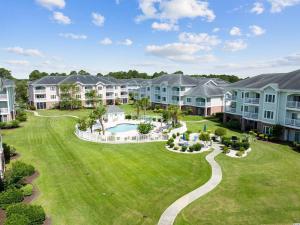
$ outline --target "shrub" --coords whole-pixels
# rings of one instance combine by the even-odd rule
[[[189,141],[191,139],[189,137],[190,135],[187,131],[184,135],[186,141]]]
[[[170,138],[169,140],[168,138],[167,145],[171,145],[169,144],[174,143],[174,139],[172,138]]]
[[[173,148],[174,147],[174,143],[170,143],[169,146],[171,148]]]
[[[30,105],[28,106],[29,110],[36,110],[36,107],[34,105]]]
[[[194,146],[194,145],[190,146],[189,145],[188,152],[192,152],[195,151]]]
[[[223,117],[224,113],[222,112],[218,112],[216,113],[215,114],[216,119],[217,118],[219,122],[223,122]]]
[[[20,189],[22,192],[24,197],[25,196],[31,196],[33,192],[33,185],[31,184],[27,184]]]
[[[162,122],[162,119],[160,118],[159,117],[157,121],[159,122]]]
[[[231,120],[225,123],[225,126],[231,129],[236,129],[236,130],[240,129],[241,125],[239,121],[239,120],[234,119],[232,120]]]
[[[244,152],[245,151],[237,151],[236,156],[240,157],[243,156]]]
[[[210,139],[209,133],[205,132],[201,132],[199,136],[199,140],[204,141],[209,141]]]
[[[180,136],[180,133],[178,132],[175,134],[178,136]]]
[[[239,150],[240,148],[242,143],[240,142],[233,142],[232,141],[231,148],[235,150]]]
[[[223,128],[217,128],[215,131],[215,135],[221,137],[225,136],[227,132],[227,130]]]
[[[0,206],[1,208],[5,208],[9,205],[15,203],[21,202],[23,199],[23,194],[21,190],[14,188],[12,188],[0,193]]]
[[[223,146],[223,152],[224,154],[228,154],[230,151],[228,147],[227,146]]]
[[[78,122],[78,129],[82,131],[86,131],[88,126],[87,123],[86,119],[84,117],[83,119],[79,119]]]
[[[0,129],[10,129],[17,128],[21,125],[18,125],[21,123],[17,120],[13,120],[9,122],[0,122]]]
[[[23,122],[27,121],[27,115],[25,111],[21,110],[17,110],[16,115],[16,120],[17,120],[21,122]]]
[[[242,147],[247,150],[248,149],[250,148],[250,143],[248,142],[242,142],[241,147]]]
[[[176,134],[172,134],[172,138],[175,139],[176,138]]]
[[[129,115],[125,115],[125,119],[126,119],[130,120],[132,117],[132,116],[128,114]]]
[[[29,205],[21,203],[17,203],[19,204],[15,204],[8,207],[6,211],[8,219],[15,214],[24,216],[25,217],[29,220],[30,223],[28,224],[33,225],[42,225],[46,217],[45,213],[42,207],[41,206],[33,205]]]
[[[187,150],[187,146],[182,146],[181,149],[182,152],[185,152]]]
[[[13,214],[8,218],[7,218],[4,224],[5,225],[30,225],[30,220],[25,216],[23,215]]]
[[[173,149],[173,150],[177,151],[179,149],[176,145]]]
[[[244,152],[245,150],[245,148],[244,147],[240,147],[239,151]]]
[[[137,126],[139,127],[137,128],[139,133],[142,134],[146,134],[150,133],[150,132],[153,128],[153,126],[149,123],[141,123]]]
[[[197,143],[193,145],[194,147],[195,152],[196,151],[200,151],[203,146],[202,144],[198,143]]]
[[[27,176],[29,176],[33,174],[35,170],[33,166],[31,165],[26,164],[20,161],[17,161],[13,163],[11,169],[7,170],[5,174],[5,181],[7,186],[14,185],[18,183],[21,179]]]

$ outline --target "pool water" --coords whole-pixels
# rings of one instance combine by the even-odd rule
[[[107,129],[105,130],[112,133],[124,132],[133,131],[137,130],[138,125],[134,124],[119,124],[115,126]]]

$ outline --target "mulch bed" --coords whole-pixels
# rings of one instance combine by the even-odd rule
[[[6,214],[4,210],[0,208],[0,225],[3,225],[6,218]]]

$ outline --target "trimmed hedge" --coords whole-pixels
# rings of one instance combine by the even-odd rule
[[[22,192],[24,196],[31,196],[33,192],[33,185],[31,184],[27,184],[20,189]]]
[[[11,204],[17,203],[22,201],[23,199],[23,192],[21,190],[14,188],[12,188],[0,193],[0,207],[5,209],[5,208]]]
[[[4,225],[30,225],[30,220],[25,216],[23,215],[13,214],[5,221]]]
[[[16,120],[11,120],[13,121],[5,122],[0,122],[0,129],[11,129],[20,127],[20,121]]]
[[[32,225],[42,225],[46,218],[46,216],[44,210],[41,206],[33,205],[29,205],[21,203],[17,203],[19,204],[15,204],[8,207],[6,211],[8,221],[11,217],[17,215],[15,214],[20,215],[25,217],[29,220],[29,224]]]
[[[12,163],[12,168],[5,172],[5,182],[7,186],[14,185],[15,185],[23,178],[31,175],[35,172],[35,168],[31,165],[29,165],[20,161],[15,161],[17,162]]]

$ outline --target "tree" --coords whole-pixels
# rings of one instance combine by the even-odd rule
[[[91,74],[83,70],[80,70],[78,73],[78,75],[89,75]]]
[[[221,137],[225,136],[227,132],[227,130],[223,128],[217,128],[215,131],[215,135]]]
[[[106,109],[103,105],[99,105],[93,112],[93,113],[95,116],[99,121],[100,122],[103,134],[104,136],[105,134],[105,130],[103,122],[103,118],[106,113]]]
[[[27,103],[28,101],[28,96],[27,85],[27,81],[25,80],[16,80],[16,91],[15,89],[16,97],[16,101],[19,103]]]
[[[140,100],[136,100],[134,103],[134,107],[136,110],[137,117],[139,117],[140,113],[141,105],[141,101]]]
[[[169,74],[166,72],[162,71],[160,72],[156,72],[152,75],[152,79],[153,78],[159,77],[165,74]]]
[[[206,145],[208,144],[206,143],[210,140],[210,136],[209,133],[205,132],[201,132],[199,136],[199,140],[203,141],[205,144]]]
[[[178,119],[181,112],[180,113],[180,109],[179,107],[175,105],[171,105],[168,109],[170,113],[170,115],[172,119],[172,126],[175,127],[178,123]]]
[[[137,128],[139,133],[142,134],[146,134],[150,133],[151,129],[152,131],[153,126],[149,123],[141,123],[137,126],[139,127]]]
[[[146,115],[146,111],[147,109],[150,105],[150,103],[149,98],[142,98],[140,101],[141,108],[142,108],[144,112],[144,117]]]
[[[72,71],[68,74],[71,75],[78,75],[77,72],[78,71]]]
[[[79,87],[74,84],[63,84],[61,85],[60,86],[60,108],[65,109],[71,109],[71,110],[80,108],[81,106],[81,102],[80,100],[76,98],[76,96],[79,92]]]
[[[164,122],[168,123],[168,121],[169,121],[171,117],[170,112],[169,110],[164,110],[162,113],[162,117]]]
[[[90,129],[91,133],[93,132],[93,128],[92,130],[93,127],[96,123],[96,114],[95,116],[94,112],[91,112],[88,118],[86,123],[87,125]]]
[[[0,68],[0,78],[5,79],[13,79],[15,78],[11,75],[11,71],[8,70],[4,68]]]
[[[176,74],[183,74],[181,75],[185,74],[181,71],[177,71],[173,73]]]
[[[99,101],[99,99],[97,95],[97,91],[96,90],[92,90],[86,93],[85,94],[86,99],[87,97],[88,102],[92,104],[94,109],[95,107],[96,109],[96,106]]]
[[[82,131],[86,131],[87,127],[87,119],[85,118],[81,118],[83,119],[79,119],[78,122],[78,129]]]
[[[100,77],[105,76],[103,74],[99,72],[99,73],[96,74],[97,77]]]
[[[48,76],[48,73],[44,72],[40,72],[39,70],[35,70],[31,72],[29,76],[29,80],[31,81],[39,79],[43,77]]]

